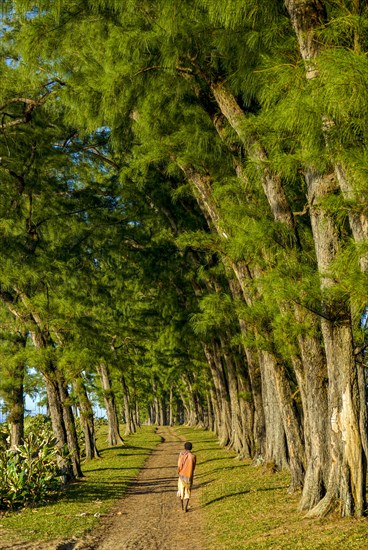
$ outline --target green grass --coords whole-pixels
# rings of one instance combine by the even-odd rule
[[[239,461],[232,452],[219,448],[216,438],[212,433],[179,426],[176,431],[186,439],[192,441],[198,461],[195,478],[195,492],[199,492],[206,550],[295,549],[345,550],[366,548],[368,520],[343,519],[336,517],[320,520],[307,520],[297,509],[299,494],[289,495],[287,491],[290,480],[286,472],[273,473],[262,467],[252,467],[249,461]],[[126,447],[106,448],[106,431],[101,431],[98,443],[103,458],[83,464],[86,479],[70,486],[60,500],[46,505],[6,514],[0,517],[0,537],[17,541],[44,541],[56,539],[66,539],[83,535],[97,525],[99,515],[107,514],[111,507],[124,493],[129,483],[136,475],[153,448],[159,443],[160,439],[152,427],[143,427],[134,435],[126,437]]]
[[[367,519],[343,519],[336,517],[318,520],[305,518],[297,509],[300,494],[288,495],[289,477],[286,472],[272,473],[263,467],[252,467],[249,461],[239,461],[232,452],[219,448],[214,434],[200,430],[179,427],[176,431],[186,439],[193,441],[193,451],[197,456],[198,465],[196,471],[194,489],[199,492],[206,545],[206,549],[240,550],[255,549],[321,549],[336,550],[361,549],[367,546],[368,524]]]
[[[97,444],[101,454],[101,459],[84,462],[83,467],[84,479],[68,486],[62,498],[54,502],[32,508],[26,508],[18,512],[9,512],[0,516],[0,528],[6,532],[0,534],[15,540],[36,541],[44,541],[79,536],[96,526],[99,516],[105,514],[126,490],[130,482],[136,475],[153,449],[160,442],[160,438],[155,432],[154,427],[148,426],[140,428],[136,434],[125,437],[125,446],[111,448],[107,447],[106,440],[107,427],[103,426],[100,430]]]

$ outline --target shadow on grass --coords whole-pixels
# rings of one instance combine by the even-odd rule
[[[124,451],[129,451],[133,450],[142,451],[147,451],[152,452],[153,449],[144,447],[135,446],[127,444],[128,445],[123,445],[113,446],[109,447],[99,448],[99,452],[109,452],[118,450],[123,451],[123,453],[120,455],[129,456],[127,452],[126,454]],[[142,453],[137,453],[140,454]]]
[[[201,465],[206,464],[210,462],[223,460],[231,460],[231,458],[229,459],[229,457],[214,457],[216,458],[211,458],[200,462]]]
[[[196,474],[196,478],[199,479],[208,476],[210,473],[211,475],[217,472],[227,471],[237,469],[241,467],[246,465],[240,464],[237,465],[225,467],[221,467],[213,469],[212,468],[209,472],[205,472],[198,474]]]
[[[233,497],[236,497],[241,495],[250,493],[251,492],[248,488],[247,490],[241,491],[234,493],[229,494],[227,495],[223,495],[219,497],[213,499],[207,502],[202,506],[205,507],[206,507],[217,502]]]
[[[101,483],[95,484],[89,481],[88,485],[78,484],[74,487],[69,487],[67,492],[62,496],[62,500],[70,502],[90,503],[91,501],[98,500],[104,501],[106,500],[117,499],[121,497],[123,492],[125,492],[129,485],[128,479],[120,482],[115,480],[109,483]]]
[[[197,453],[211,451],[219,451],[219,447],[203,448],[198,448],[193,446],[193,451],[195,451]]]
[[[216,502],[217,502],[230,498],[235,497],[253,492],[253,493],[262,492],[270,492],[286,488],[284,487],[269,487],[265,488],[259,488],[261,489],[252,490],[248,489],[224,495],[222,495],[209,501],[204,504],[203,503],[203,507],[206,507]]]

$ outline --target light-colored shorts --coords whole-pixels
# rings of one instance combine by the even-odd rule
[[[191,485],[193,485],[189,482],[183,481],[179,476],[178,483],[178,489],[177,496],[181,498],[182,500],[185,499],[189,499],[191,494]]]

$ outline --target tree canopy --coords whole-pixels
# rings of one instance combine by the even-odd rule
[[[366,513],[367,436],[367,373],[365,359],[365,330],[360,320],[367,303],[368,244],[367,175],[368,13],[366,3],[358,0],[233,0],[229,1],[111,0],[16,0],[3,3],[0,109],[1,260],[0,287],[2,329],[0,344],[1,394],[9,410],[13,446],[22,438],[24,378],[31,367],[43,376],[54,433],[60,447],[67,445],[73,458],[62,463],[69,477],[81,475],[79,453],[71,402],[79,409],[88,445],[87,458],[95,457],[91,393],[103,402],[108,415],[110,444],[122,443],[118,420],[123,417],[128,434],[142,421],[162,423],[186,422],[215,430],[222,444],[233,448],[242,456],[291,470],[291,490],[303,489],[299,507],[311,516],[323,516],[337,509],[342,516]]]

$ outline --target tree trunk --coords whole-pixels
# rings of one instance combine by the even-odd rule
[[[110,446],[123,445],[124,441],[120,435],[118,418],[115,400],[115,395],[112,389],[109,371],[107,365],[101,362],[97,367],[97,371],[100,377],[104,400],[108,421],[108,442]]]
[[[195,426],[200,426],[200,406],[198,396],[196,391],[193,386],[193,382],[191,381],[189,375],[186,379],[189,392],[189,397],[191,416],[190,425]]]
[[[240,410],[238,390],[238,382],[234,362],[222,338],[221,341],[221,349],[225,364],[227,368],[229,392],[231,419],[231,432],[229,446],[238,454],[243,454],[243,433],[242,418]]]
[[[94,422],[94,417],[92,405],[89,398],[83,381],[81,377],[79,377],[74,381],[73,387],[78,400],[80,411],[80,419],[84,435],[85,443],[85,449],[86,459],[89,460],[100,456],[96,444],[96,440]]]
[[[171,428],[174,424],[173,415],[173,389],[172,385],[170,385],[169,404],[169,426],[171,426]]]
[[[230,442],[231,430],[231,416],[229,395],[225,377],[221,360],[221,353],[218,343],[214,342],[210,348],[207,344],[204,348],[206,356],[211,372],[215,388],[219,412],[218,423],[218,432],[219,442],[221,446],[226,446]]]
[[[220,408],[219,406],[217,394],[214,388],[210,387],[210,396],[213,413],[213,430],[216,435],[219,436],[220,413]]]
[[[10,395],[7,395],[7,399],[6,402],[9,408],[9,413],[7,419],[9,425],[10,435],[10,449],[14,449],[21,444],[22,444],[24,435],[24,390],[23,386],[25,367],[22,363],[21,365],[17,365],[16,370],[13,374],[12,386],[10,391]]]
[[[190,406],[188,405],[186,397],[181,393],[180,396],[182,402],[183,408],[183,423],[187,425],[190,425],[192,415],[191,413]]]
[[[159,419],[159,425],[162,426],[166,425],[165,405],[165,401],[164,397],[162,397],[158,399],[158,403]]]
[[[327,491],[322,500],[309,512],[308,516],[324,516],[337,508],[342,516],[354,515],[359,516],[365,514],[366,468],[367,459],[365,449],[366,434],[362,432],[362,424],[361,419],[366,410],[366,402],[362,403],[354,354],[351,322],[349,306],[344,299],[334,295],[335,282],[330,273],[331,265],[339,251],[339,235],[333,217],[324,209],[322,199],[336,191],[337,183],[333,174],[322,175],[309,170],[306,175],[311,220],[319,271],[321,275],[321,284],[323,307],[321,325],[326,354],[329,381],[328,394],[330,429],[331,463]]]
[[[290,16],[291,21],[298,40],[300,52],[306,66],[306,77],[310,80],[318,77],[317,61],[321,48],[321,43],[316,31],[322,24],[326,23],[327,16],[325,8],[322,2],[313,0],[285,0],[285,4]],[[360,194],[355,190],[351,180],[348,176],[346,169],[341,162],[334,160],[334,172],[344,198],[349,201],[357,201],[359,207],[354,210],[349,209],[349,221],[353,236],[356,243],[367,241],[368,237],[368,218],[366,214],[366,196]],[[327,118],[322,115],[321,124],[327,147],[331,150],[329,136],[330,128],[334,127],[334,121]],[[365,273],[368,269],[368,254],[364,254],[360,259],[360,267]],[[355,15],[359,15],[359,6],[355,7],[353,3],[351,8]]]
[[[299,363],[294,359],[293,364],[301,394],[304,422],[304,434],[306,458],[306,472],[304,480],[303,493],[299,506],[299,510],[309,510],[318,503],[325,494],[328,481],[330,463],[329,442],[330,438],[329,433],[328,400],[327,394],[328,378],[325,354],[319,338],[315,335],[310,335],[308,330],[306,334],[298,337],[301,359]],[[295,309],[297,320],[301,323],[306,323],[312,327],[316,335],[319,329],[316,323],[316,319],[304,309],[296,305]]]
[[[60,468],[63,473],[65,483],[75,478],[75,475],[72,463],[70,459],[64,457],[64,449],[68,447],[67,435],[64,420],[63,409],[60,397],[58,379],[57,381],[56,373],[49,369],[48,372],[44,374],[44,380],[47,394],[48,404],[53,431],[56,438],[56,445],[59,451],[58,458],[58,463]]]
[[[207,420],[206,429],[210,431],[214,431],[214,420],[212,410],[212,406],[210,392],[207,388],[206,392],[206,396],[207,414]]]
[[[305,454],[304,445],[298,413],[292,399],[290,385],[286,375],[285,368],[276,358],[272,358],[275,367],[273,367],[280,408],[281,415],[283,422],[287,443],[288,455],[291,477],[291,485],[289,491],[295,491],[303,488],[305,469]]]
[[[83,477],[80,461],[80,453],[74,418],[72,407],[69,401],[68,391],[63,377],[59,374],[58,379],[58,387],[60,399],[62,406],[63,415],[66,434],[69,451],[71,452],[71,459],[73,471],[75,477]]]
[[[121,380],[123,395],[124,406],[125,420],[126,422],[125,435],[131,434],[135,432],[135,428],[132,417],[132,411],[130,405],[130,399],[129,390],[125,378],[123,374],[121,374]]]
[[[243,399],[244,404],[243,407],[248,411],[247,418],[252,422],[253,434],[249,441],[252,441],[251,450],[251,455],[255,461],[262,462],[265,456],[265,441],[266,435],[265,420],[262,396],[262,386],[261,375],[257,357],[254,351],[243,345],[245,355],[247,364],[247,372],[243,372],[243,387],[245,380],[249,379],[249,383],[243,391],[248,398]],[[243,299],[242,289],[238,280],[229,276],[229,285],[234,299]],[[245,322],[239,318],[239,324],[240,330],[244,337],[248,336],[248,330]],[[232,266],[232,271],[235,272],[235,266]]]
[[[276,389],[275,370],[275,362],[273,356],[268,353],[259,351],[259,359],[262,381],[262,392],[266,431],[266,442],[265,459],[266,463],[273,463],[279,468],[288,468],[288,457],[287,446],[284,427],[281,416],[279,400]]]
[[[250,384],[249,373],[245,365],[241,362],[237,361],[238,364],[236,370],[238,379],[239,399],[240,412],[242,421],[242,442],[243,448],[241,458],[246,457],[255,458],[254,426],[254,405],[252,397],[251,382]]]

